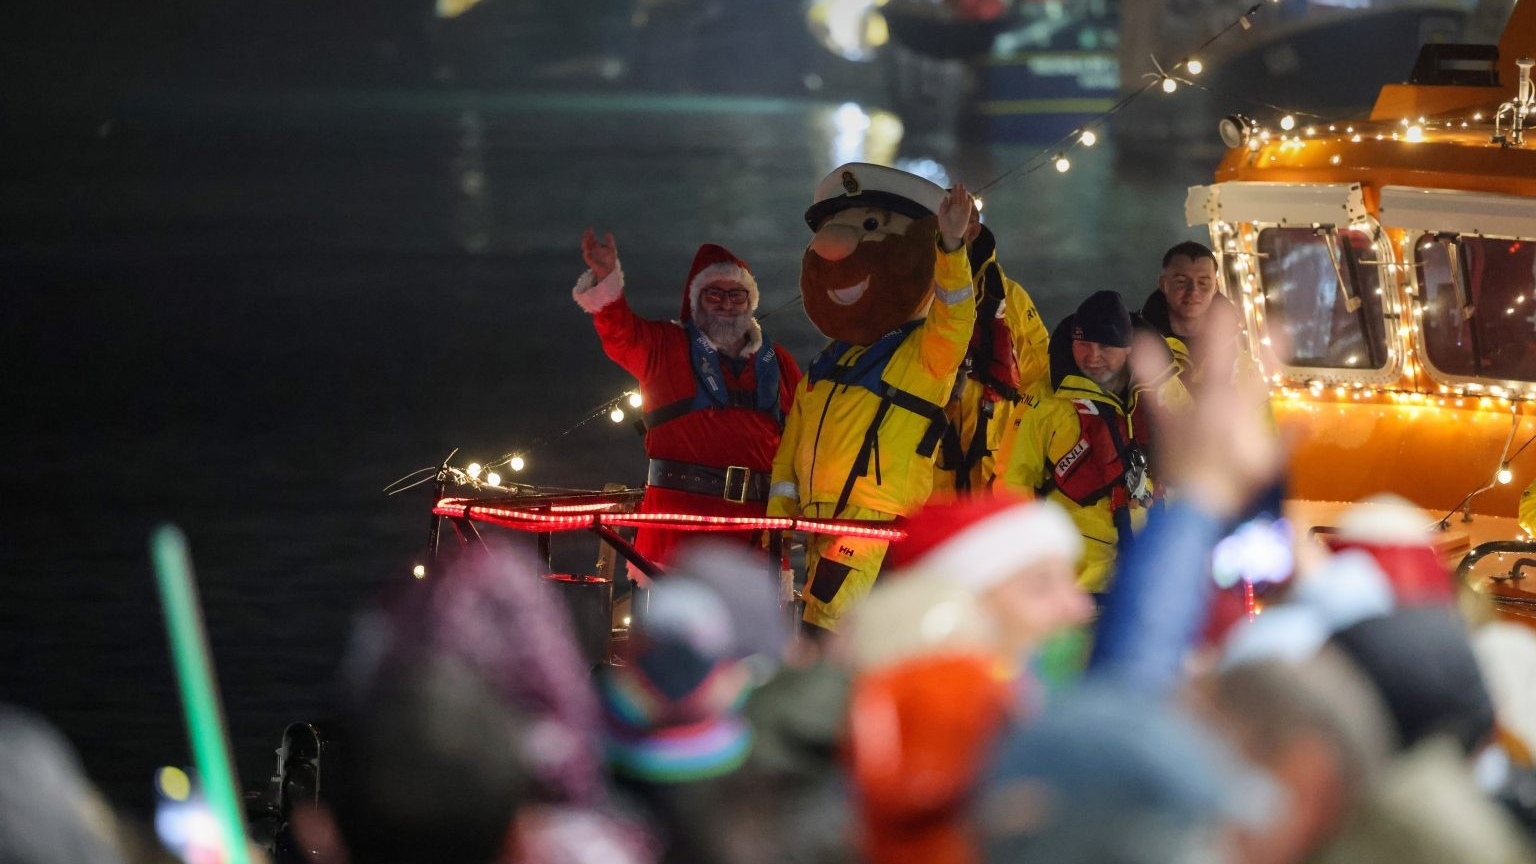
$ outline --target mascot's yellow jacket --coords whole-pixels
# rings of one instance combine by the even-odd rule
[[[933,486],[933,456],[944,421],[943,411],[972,335],[976,312],[970,267],[964,247],[949,253],[939,250],[934,275],[936,291],[927,313],[867,346],[833,342],[814,362],[799,383],[774,464],[768,509],[769,516],[797,515],[808,504],[832,504],[839,513],[848,506],[894,515],[906,515],[926,501]]]

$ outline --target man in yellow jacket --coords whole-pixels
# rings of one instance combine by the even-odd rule
[[[935,469],[933,497],[947,498],[983,491],[991,485],[996,472],[996,458],[1010,414],[1021,392],[1048,375],[1047,346],[1049,335],[1029,294],[1016,282],[1006,276],[997,261],[995,236],[975,217],[967,233],[967,246],[977,304],[977,319],[968,350],[945,413],[950,424],[941,442]]]
[[[1078,570],[1079,585],[1095,593],[1106,589],[1117,553],[1127,547],[1145,519],[1155,491],[1148,469],[1149,431],[1143,401],[1151,398],[1177,407],[1188,403],[1188,393],[1177,379],[1171,359],[1157,381],[1142,385],[1132,383],[1129,361],[1134,324],[1118,292],[1102,291],[1090,296],[1053,332],[1050,344],[1051,388],[1037,387],[1031,395],[1035,401],[1021,404],[1017,430],[1001,476],[1004,486],[1020,493],[1041,495],[1064,506],[1082,533],[1086,549]]]
[[[802,261],[801,289],[808,317],[833,342],[813,362],[799,384],[774,464],[768,514],[883,522],[914,511],[929,497],[933,479],[932,459],[944,427],[943,408],[971,337],[976,307],[964,239],[972,211],[970,194],[959,183],[950,191],[909,173],[865,163],[851,163],[835,169],[818,186],[805,220],[815,233]],[[884,557],[886,541],[860,537],[817,534],[809,537],[805,621],[814,628],[835,629],[842,614],[871,588]]]

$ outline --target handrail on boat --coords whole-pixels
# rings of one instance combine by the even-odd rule
[[[1536,540],[1499,540],[1485,542],[1473,548],[1463,557],[1456,570],[1457,577],[1464,580],[1475,566],[1485,557],[1491,554],[1503,554],[1520,553],[1536,555]],[[1526,563],[1530,559],[1523,559],[1516,563],[1516,567]],[[1536,566],[1536,561],[1530,563]]]

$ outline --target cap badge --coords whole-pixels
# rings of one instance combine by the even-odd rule
[[[857,195],[860,190],[860,185],[857,178],[851,170],[845,170],[842,174],[842,184],[848,195]]]

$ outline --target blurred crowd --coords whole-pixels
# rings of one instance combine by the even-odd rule
[[[1288,460],[1263,379],[1251,368],[1210,249],[1188,242],[1169,249],[1152,299],[1134,316],[1117,292],[1097,292],[1048,332],[1027,295],[996,266],[995,245],[963,190],[928,190],[863,168],[833,175],[806,219],[817,235],[808,254],[838,265],[861,244],[889,253],[910,236],[921,260],[938,237],[938,299],[895,310],[899,325],[835,344],[806,373],[765,339],[755,319],[757,286],[745,264],[719,246],[701,248],[684,295],[682,323],[644,321],[627,309],[614,240],[587,235],[577,301],[593,314],[606,350],[646,387],[650,506],[684,506],[697,497],[723,515],[771,512],[876,520],[905,532],[891,547],[815,538],[804,622],[781,588],[780,565],[746,543],[655,534],[640,541],[667,569],[629,599],[630,626],[605,663],[588,662],[567,609],[532,549],[488,534],[360,617],[305,778],[284,798],[279,829],[263,857],[328,864],[676,864],[1052,862],[1056,864],[1511,864],[1536,861],[1536,630],[1506,621],[1446,568],[1421,510],[1397,498],[1358,502],[1323,539],[1290,536],[1279,512]],[[166,855],[100,801],[63,740],[38,718],[7,709],[0,723],[0,863],[163,861]],[[818,440],[838,410],[873,414],[847,436],[850,466],[819,486],[795,466],[799,411]],[[859,363],[890,343],[879,370],[913,392],[858,387]],[[900,448],[880,449],[889,402],[906,411]],[[960,365],[946,372],[918,354],[929,348]],[[807,444],[808,475],[827,455]]]
[[[1536,632],[1498,620],[1444,568],[1416,507],[1394,499],[1365,502],[1348,512],[1327,544],[1297,540],[1293,573],[1223,584],[1211,568],[1214,550],[1265,504],[1285,473],[1284,449],[1258,383],[1223,375],[1193,384],[1186,410],[1158,410],[1153,462],[1168,490],[1095,595],[1080,580],[1083,532],[1055,502],[1000,491],[933,501],[911,517],[876,586],[835,634],[799,634],[764,559],[737,545],[694,543],[652,587],[613,663],[591,668],[582,658],[564,607],[530,550],[494,539],[467,549],[444,574],[403,591],[360,619],[343,668],[315,801],[295,804],[276,850],[278,859],[363,864],[605,862],[1530,862],[1536,833]],[[0,862],[163,860],[93,794],[64,742],[38,719],[11,710],[0,715]]]

